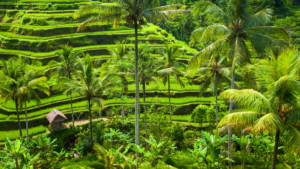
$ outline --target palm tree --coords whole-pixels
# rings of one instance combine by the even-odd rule
[[[147,120],[146,101],[145,103],[146,95],[145,93],[146,89],[146,84],[148,84],[152,82],[158,82],[158,78],[156,77],[157,73],[157,70],[160,65],[163,65],[163,61],[159,58],[151,57],[151,53],[153,49],[151,49],[150,44],[143,44],[143,45],[139,50],[140,67],[139,74],[140,83],[142,84],[143,94],[143,105],[144,113],[145,133],[145,138],[148,139],[147,126]],[[146,142],[146,146],[147,148],[147,144]]]
[[[7,102],[10,98],[14,103],[15,101],[16,110],[18,121],[18,125],[20,133],[21,138],[22,137],[22,133],[20,120],[19,113],[19,105],[20,93],[18,92],[21,86],[22,81],[23,77],[25,74],[25,69],[26,63],[21,59],[17,58],[13,57],[15,58],[12,58],[7,61],[2,60],[3,66],[2,72],[1,70],[0,73],[0,90],[1,98],[2,102]]]
[[[56,54],[59,58],[60,62],[57,62],[53,65],[55,65],[51,70],[53,71],[52,74],[58,74],[59,76],[63,76],[69,78],[71,81],[72,79],[72,74],[75,70],[76,60],[77,58],[80,54],[73,51],[73,48],[68,46],[68,44],[61,46],[62,50],[62,52]],[[75,127],[74,122],[74,117],[72,103],[72,92],[67,94],[70,94],[70,99],[71,111],[73,128]],[[59,87],[63,87],[65,86],[61,86]]]
[[[170,46],[166,45],[166,48],[164,53],[165,65],[158,69],[160,69],[158,72],[158,73],[163,79],[163,83],[166,84],[167,82],[168,86],[168,90],[169,104],[170,120],[172,123],[172,110],[171,105],[170,86],[170,76],[173,76],[178,83],[179,83],[181,87],[185,87],[184,83],[181,81],[180,76],[184,76],[186,74],[179,68],[184,68],[184,70],[186,66],[182,63],[181,62],[177,62],[176,57],[177,56],[182,52],[179,47]]]
[[[109,82],[109,79],[110,75],[104,76],[103,78],[99,78],[99,73],[95,68],[94,70],[93,65],[90,59],[89,55],[87,55],[84,62],[79,58],[77,59],[78,67],[78,71],[74,72],[74,74],[76,78],[70,79],[66,77],[59,78],[60,84],[58,85],[65,85],[68,89],[64,92],[67,94],[73,93],[77,93],[84,97],[88,102],[89,113],[90,125],[91,147],[92,153],[93,151],[93,145],[92,124],[92,116],[91,107],[93,103],[94,103],[100,107],[102,103],[101,98],[107,89],[112,86],[113,82]]]
[[[47,78],[44,76],[37,78],[35,76],[35,72],[29,72],[27,73],[26,73],[22,80],[21,86],[19,90],[17,92],[19,93],[16,95],[20,95],[20,101],[21,107],[22,109],[22,104],[23,102],[25,106],[25,110],[26,128],[26,140],[28,140],[28,127],[27,110],[27,106],[26,102],[30,102],[31,100],[35,100],[38,106],[41,102],[39,95],[36,92],[36,90],[38,90],[48,95],[49,96],[50,95],[48,83],[47,85]]]
[[[124,127],[124,92],[126,93],[128,89],[127,84],[128,86],[128,83],[126,79],[126,75],[127,76],[129,71],[129,67],[126,67],[128,66],[123,64],[127,59],[126,57],[128,49],[129,50],[126,46],[125,41],[121,41],[123,42],[118,42],[116,43],[116,47],[111,49],[108,49],[110,54],[114,57],[111,62],[115,62],[111,65],[107,65],[113,67],[113,71],[117,72],[122,79],[122,91],[121,95],[122,99],[122,127]],[[110,70],[109,72],[111,72]]]
[[[176,12],[183,12],[187,10],[179,10],[177,9],[183,5],[177,5],[157,6],[157,1],[153,0],[120,0],[116,6],[111,5],[101,4],[102,3],[97,4],[93,3],[82,7],[74,13],[74,18],[78,18],[89,15],[95,16],[83,22],[78,28],[77,31],[82,31],[85,27],[95,25],[101,26],[107,24],[113,24],[115,26],[124,21],[130,25],[134,25],[135,35],[135,137],[136,135],[135,142],[138,146],[140,144],[139,137],[139,99],[138,60],[138,22],[140,25],[144,25],[146,21],[143,19],[145,18],[149,21],[155,21],[159,19],[162,20],[167,21],[167,15],[172,14]],[[138,152],[136,152],[137,156],[138,158]]]
[[[224,82],[229,84],[230,86],[231,80],[230,76],[231,72],[231,68],[230,67],[226,67],[226,58],[222,57],[219,56],[219,55],[212,59],[215,60],[209,65],[198,68],[196,72],[196,76],[199,75],[199,76],[192,80],[200,82],[200,95],[201,97],[206,90],[210,87],[214,96],[215,96],[216,106],[216,131],[218,131],[218,101],[217,97],[218,95],[218,87],[222,92],[223,90],[223,84]],[[240,88],[240,87],[236,82],[234,86]]]
[[[300,132],[298,129],[300,118],[299,114],[300,112],[300,105],[298,99],[300,89],[299,68],[300,60],[298,57],[299,54],[297,50],[286,50],[276,58],[274,55],[270,55],[270,59],[262,60],[257,64],[252,66],[257,80],[258,91],[251,89],[238,90],[232,89],[221,93],[221,96],[227,99],[232,98],[235,104],[236,104],[242,108],[248,109],[248,111],[232,113],[227,115],[220,121],[219,126],[224,126],[228,128],[230,126],[237,127],[246,126],[243,132],[250,131],[257,133],[264,131],[267,131],[271,133],[276,133],[275,138],[275,144],[274,149],[272,169],[276,168],[278,145],[281,133],[288,131],[289,150],[294,153],[299,153],[300,151],[299,145],[300,141]]]
[[[207,58],[218,54],[222,51],[225,53],[229,48],[228,56],[231,60],[232,64],[232,77],[231,88],[234,89],[234,83],[235,67],[237,63],[242,64],[246,62],[250,62],[250,51],[246,41],[250,43],[253,49],[259,54],[263,53],[265,49],[270,48],[275,50],[278,46],[283,47],[288,47],[288,43],[286,43],[289,39],[288,33],[284,29],[273,26],[266,26],[271,21],[271,9],[265,8],[267,2],[263,4],[254,10],[251,9],[250,0],[229,0],[225,3],[215,4],[210,1],[200,1],[196,3],[193,9],[193,14],[203,13],[213,17],[223,19],[223,23],[216,23],[205,28],[201,27],[193,31],[191,40],[192,44],[198,41],[212,43],[192,57],[189,63],[191,68],[197,68],[200,63],[204,63],[200,60],[207,60]],[[229,158],[231,158],[231,129],[229,128],[228,146]],[[233,104],[230,100],[229,113],[232,113]],[[231,163],[229,160],[229,168],[231,168]]]

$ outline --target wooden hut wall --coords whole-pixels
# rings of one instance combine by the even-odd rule
[[[56,116],[56,117],[53,121],[52,123],[62,122],[66,120],[64,118],[60,116]]]

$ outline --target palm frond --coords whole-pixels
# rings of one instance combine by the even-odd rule
[[[245,25],[245,29],[247,29],[258,26],[265,25],[269,23],[271,19],[271,15],[272,13],[271,9],[265,9],[267,8],[263,9],[252,15],[250,17],[246,19],[244,25]]]
[[[278,130],[283,131],[285,128],[285,126],[279,115],[275,114],[276,113],[268,113],[256,121],[256,123],[253,128],[253,131],[256,133],[260,133],[266,131],[270,132],[271,133],[276,132]]]
[[[262,94],[252,89],[247,89],[241,90],[231,89],[221,93],[220,96],[224,98],[228,99],[232,98],[235,105],[249,109],[257,112],[267,112],[265,113],[272,112],[277,112],[277,111],[273,106],[269,99],[268,99]]]
[[[215,54],[219,52],[224,48],[225,48],[227,44],[226,42],[226,38],[228,37],[225,37],[218,40],[206,47],[191,58],[188,65],[188,69],[191,70],[192,70],[196,68],[201,67],[199,66],[205,62],[203,61],[206,61],[208,57]]]
[[[193,40],[192,43],[199,42],[205,42],[210,41],[213,39],[217,39],[224,36],[228,36],[228,35],[231,31],[229,28],[222,24],[214,24],[202,29],[201,27],[193,31],[191,35],[191,40]]]
[[[249,32],[249,36],[248,36],[251,43],[253,47],[257,52],[262,53],[266,50],[264,49],[270,48],[275,49],[273,48],[280,47],[287,48],[289,46],[288,43],[282,40],[275,38],[269,36],[261,33],[251,32]]]
[[[300,152],[300,146],[299,148],[300,140],[300,131],[294,126],[290,124],[287,124],[288,136],[287,134],[288,146],[287,148],[289,152],[299,154]]]
[[[95,17],[89,19],[80,24],[77,30],[78,32],[82,31],[88,26],[95,26],[93,27],[102,26],[108,24],[113,24],[113,23],[117,24],[124,20],[124,16],[121,14],[109,14],[107,15],[102,15]]]
[[[116,14],[120,14],[121,10],[122,10],[121,6],[108,5],[100,4],[102,3],[96,4],[92,3],[94,4],[90,4],[83,6],[81,6],[76,12],[75,10],[74,17],[75,19],[90,15],[99,15]]]
[[[219,122],[218,127],[220,127],[233,123],[239,123],[241,122],[247,125],[253,126],[255,123],[262,115],[261,113],[251,111],[247,111],[245,112],[235,112],[227,115]]]

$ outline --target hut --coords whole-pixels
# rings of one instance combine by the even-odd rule
[[[46,118],[49,122],[49,123],[53,129],[57,128],[58,127],[62,127],[63,125],[63,121],[67,120],[67,117],[62,113],[58,110],[57,109],[53,109],[50,113],[47,114]]]

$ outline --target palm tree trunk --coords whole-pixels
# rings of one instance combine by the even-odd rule
[[[18,121],[18,125],[20,133],[20,137],[22,137],[22,132],[20,120],[18,108],[18,102],[16,98],[15,103],[16,109]]]
[[[25,112],[26,126],[26,140],[28,140],[28,125],[27,112],[27,105],[25,100]]]
[[[124,90],[122,86],[122,127],[124,127],[124,104],[123,91]]]
[[[218,96],[216,91],[216,131],[218,131],[218,109],[217,96]]]
[[[70,94],[70,100],[71,110],[71,114],[72,118],[73,130],[75,128],[74,121],[74,117],[72,103],[72,91]],[[71,74],[70,70],[68,74],[69,76],[70,81],[72,78],[71,79]]]
[[[214,84],[215,91],[216,97],[215,95],[216,99],[216,131],[218,131],[218,105],[217,98],[218,94],[217,85],[217,76],[215,73],[215,77]]]
[[[90,97],[88,100],[89,112],[89,114],[90,118],[89,116],[90,120],[90,128],[91,142],[91,152],[94,153],[93,148],[93,142],[92,127],[92,117],[91,110]]]
[[[145,81],[143,81],[143,101],[144,115],[145,129],[145,138],[148,139],[147,128],[147,122],[146,111],[145,96]],[[146,146],[145,146],[147,150],[147,145],[148,145],[146,141]]]
[[[276,131],[275,140],[274,152],[273,156],[272,169],[276,169],[277,158],[278,150],[278,145],[280,137],[280,130],[278,130]]]
[[[231,126],[229,126],[228,131],[228,158],[230,159],[232,158],[231,149],[231,141],[232,143],[231,136],[232,132],[231,131]],[[235,69],[233,64],[232,76],[231,81],[231,89],[234,89],[234,85]],[[232,113],[233,109],[233,101],[231,97],[230,101],[229,112],[230,115]],[[233,168],[232,167],[232,165],[231,161],[228,161],[228,163],[229,169]]]
[[[138,70],[138,24],[136,20],[134,21],[135,31],[135,144],[138,145],[140,144],[139,137],[139,87]],[[140,157],[139,156],[139,152],[137,150],[136,152],[136,158]]]
[[[72,118],[73,130],[75,128],[74,121],[74,117],[72,103],[72,93],[71,91],[70,97],[71,111]]]
[[[172,121],[172,112],[171,103],[170,90],[170,75],[168,75],[168,92],[169,100],[169,104],[170,118],[171,123]]]

